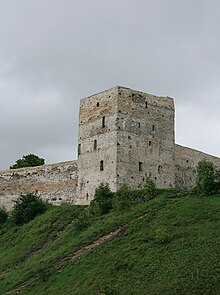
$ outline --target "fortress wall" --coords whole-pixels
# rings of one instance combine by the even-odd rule
[[[175,158],[176,174],[175,172],[176,184],[175,182],[176,187],[191,187],[195,184],[196,174],[196,167],[199,161],[205,159],[211,161],[216,167],[220,168],[220,158],[213,156],[207,154],[190,148],[181,146],[176,144],[175,147]]]
[[[47,200],[51,203],[55,204],[68,203],[73,203],[75,198],[77,182],[77,161],[69,161],[49,165],[45,165],[29,168],[25,168],[8,170],[0,171],[0,206],[2,205],[6,207],[8,210],[12,209],[15,200],[22,194],[38,191],[42,198]]]

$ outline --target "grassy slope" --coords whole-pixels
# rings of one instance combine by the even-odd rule
[[[139,294],[219,294],[220,286],[220,197],[198,197],[194,196],[175,199],[169,198],[169,192],[165,191],[154,200],[138,205],[131,210],[119,214],[114,212],[99,218],[87,229],[79,233],[74,228],[74,219],[83,208],[74,206],[67,206],[55,207],[28,224],[18,227],[3,227],[0,231],[0,294],[15,294],[18,290],[20,294],[80,294]],[[120,226],[124,226],[124,232],[120,237],[93,250],[74,261],[71,258],[76,251],[89,244]]]

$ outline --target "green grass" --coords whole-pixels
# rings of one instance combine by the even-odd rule
[[[81,231],[76,229],[74,223],[78,215],[85,208],[77,206],[69,206],[51,207],[47,212],[25,225],[16,227],[8,223],[0,228],[0,294],[14,294],[18,291],[22,294],[34,295],[41,294],[77,294],[81,295],[112,294],[140,295],[149,294],[219,294],[220,286],[220,196],[205,197],[189,196],[172,198],[173,190],[161,190],[160,194],[153,200],[137,205],[131,209],[123,212],[114,212],[98,218],[87,228]],[[120,227],[124,227],[124,231],[121,236],[92,250],[75,261],[71,259],[75,252]]]

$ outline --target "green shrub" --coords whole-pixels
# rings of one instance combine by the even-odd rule
[[[32,220],[38,215],[44,213],[48,207],[46,202],[42,200],[39,196],[33,193],[27,193],[29,194],[22,195],[18,198],[15,204],[14,209],[12,213],[12,220],[13,220],[15,224],[19,225],[24,224]]]
[[[196,186],[195,188],[196,192],[202,195],[212,195],[216,190],[216,181],[215,169],[213,163],[209,161],[205,160],[200,160],[202,161],[199,161],[197,166],[196,169]]]
[[[90,212],[95,215],[103,215],[109,213],[112,208],[112,198],[113,194],[110,189],[108,184],[101,183],[96,189],[94,198],[91,202],[90,207]]]
[[[144,188],[145,195],[147,199],[151,199],[155,197],[156,195],[156,187],[154,182],[151,177],[151,175],[149,175],[146,179],[145,183]]]
[[[0,224],[2,224],[6,222],[8,217],[8,214],[5,208],[6,207],[0,207]]]
[[[130,208],[135,202],[132,196],[131,191],[125,183],[124,185],[122,185],[120,189],[116,192],[113,198],[112,205],[113,203],[113,208],[116,210],[125,210]]]

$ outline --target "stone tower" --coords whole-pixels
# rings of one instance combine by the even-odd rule
[[[93,199],[94,195],[95,189],[101,182],[108,183],[112,191],[116,191],[121,185],[126,183],[133,188],[142,188],[145,182],[146,176],[150,174],[158,187],[175,187],[175,162],[174,123],[174,103],[172,98],[166,97],[159,97],[127,88],[118,86],[91,96],[81,100],[80,107],[79,122],[78,145],[78,204],[87,204]]]

